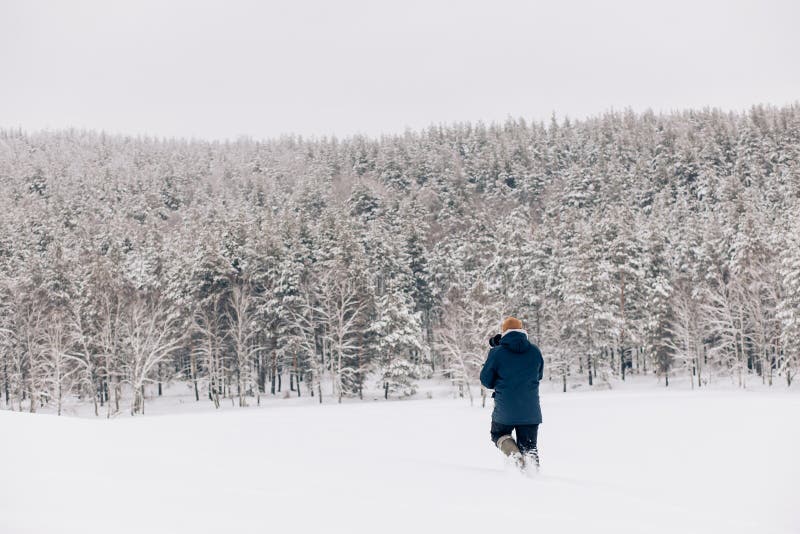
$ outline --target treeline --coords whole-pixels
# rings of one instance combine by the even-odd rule
[[[160,394],[164,383],[188,383],[198,400],[232,398],[242,406],[282,390],[319,397],[362,396],[364,388],[380,387],[386,396],[412,394],[419,377],[444,376],[471,399],[488,343],[504,315],[519,315],[546,357],[546,379],[590,384],[632,374],[657,374],[667,384],[676,375],[698,387],[721,377],[745,386],[754,380],[790,385],[800,364],[800,106],[758,107],[742,114],[705,110],[666,115],[614,113],[583,121],[551,121],[548,125],[517,120],[498,125],[460,124],[384,138],[243,140],[229,143],[132,138],[77,131],[29,133],[0,131],[0,406],[31,411],[74,395],[95,403],[97,413],[143,412],[146,395]]]

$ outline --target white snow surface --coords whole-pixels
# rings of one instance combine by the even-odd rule
[[[800,397],[792,392],[704,391],[605,391],[542,395],[545,424],[539,429],[543,472],[529,479],[506,466],[488,438],[491,405],[483,409],[458,399],[426,399],[390,402],[384,400],[317,405],[311,399],[265,403],[263,407],[139,417],[120,417],[108,420],[0,411],[0,534],[273,532],[368,533],[460,532],[689,533],[800,533]]]

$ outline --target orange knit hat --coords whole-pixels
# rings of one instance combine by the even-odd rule
[[[509,316],[502,321],[501,328],[501,332],[505,332],[510,329],[523,329],[523,324],[519,319]]]

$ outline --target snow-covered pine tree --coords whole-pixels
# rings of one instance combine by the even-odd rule
[[[783,289],[782,294],[783,298],[780,300],[778,316],[781,321],[781,333],[779,342],[772,350],[771,365],[775,366],[778,373],[784,376],[786,383],[790,386],[800,370],[800,219],[796,219],[790,227],[789,236],[780,255],[780,265],[779,269]]]
[[[392,290],[377,299],[376,306],[377,314],[369,329],[376,339],[375,345],[378,352],[378,369],[379,383],[383,390],[384,398],[388,399],[389,393],[398,393],[405,396],[412,395],[416,390],[415,382],[419,375],[419,367],[415,360],[415,356],[425,351],[421,336],[420,313],[413,310],[414,304],[409,295],[398,290]]]

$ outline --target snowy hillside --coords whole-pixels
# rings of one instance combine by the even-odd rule
[[[288,404],[218,412],[96,420],[0,412],[2,479],[0,486],[0,531],[4,534],[43,533],[83,533],[324,532],[514,532],[639,533],[675,532],[766,533],[798,532],[800,525],[797,497],[800,399],[795,394],[774,392],[608,392],[543,395],[545,422],[539,435],[544,471],[538,478],[525,478],[506,469],[488,438],[489,409],[471,408],[464,402],[444,399],[314,406]]]
[[[94,399],[132,413],[150,412],[141,390],[181,384],[216,402],[252,403],[285,390],[311,395],[331,386],[335,398],[358,398],[377,381],[387,397],[409,396],[428,377],[447,377],[457,389],[476,379],[487,354],[487,342],[508,314],[519,318],[545,356],[545,379],[572,385],[657,376],[665,384],[681,381],[703,387],[727,379],[746,389],[757,383],[790,388],[800,369],[800,104],[730,113],[709,109],[664,114],[621,112],[575,121],[529,122],[511,119],[503,124],[458,124],[379,138],[242,140],[235,143],[142,139],[78,131],[24,133],[0,128],[0,408],[57,409],[71,397]]]

